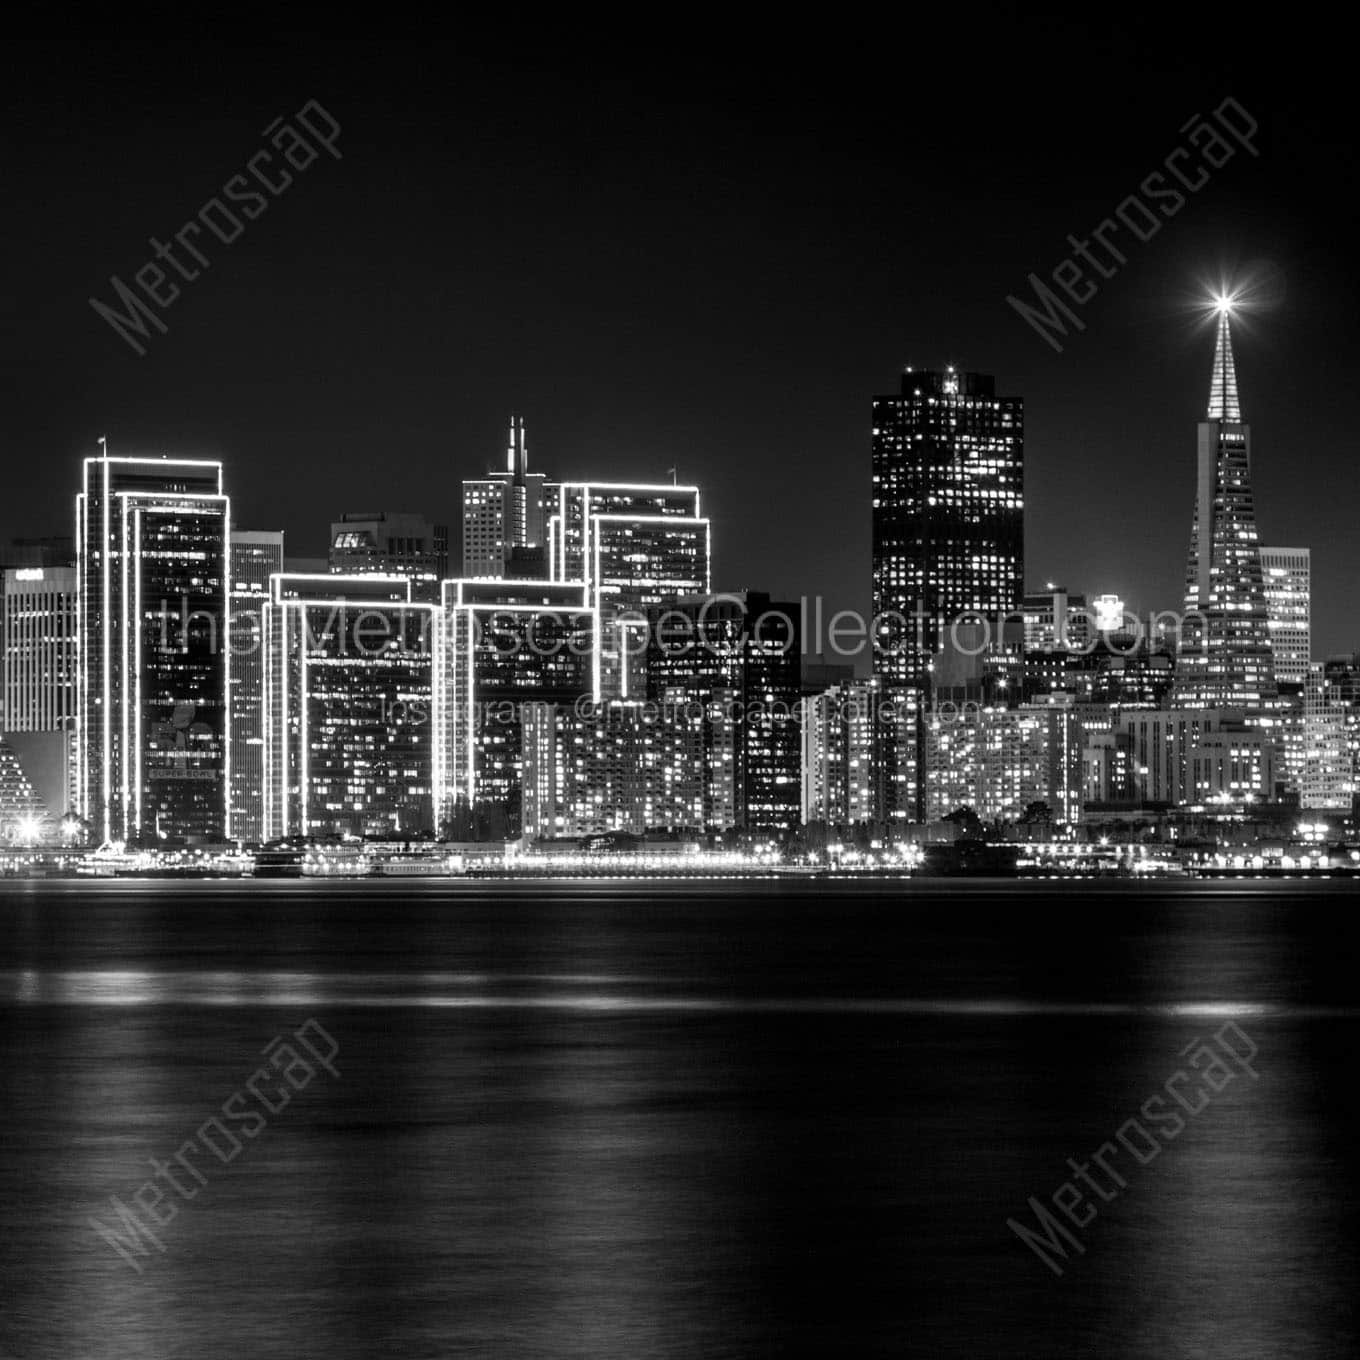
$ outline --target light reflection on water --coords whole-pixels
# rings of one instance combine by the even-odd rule
[[[1279,1358],[1354,1354],[1355,1200],[1360,1104],[1348,1085],[1360,996],[1349,966],[1353,932],[1336,896],[1174,891],[1045,900],[1008,889],[887,895],[608,888],[512,892],[213,889],[118,886],[0,901],[0,1071],[5,1072],[6,1156],[0,1160],[0,1354],[27,1357],[410,1356],[1036,1355],[1052,1360],[1165,1355]],[[1004,1226],[1032,1195],[1044,1196],[1182,1063],[1181,1049],[1219,1019],[1239,1019],[1259,1044],[1260,1082],[1234,1085],[1097,1218],[1070,1269],[1056,1280]],[[339,1079],[311,1084],[164,1230],[165,1247],[138,1277],[88,1227],[114,1193],[125,1199],[250,1075],[267,1040],[313,1013],[340,1042]]]
[[[1311,1019],[1358,1017],[1360,1007],[1224,1000],[1137,1003],[1063,1002],[1003,998],[795,997],[669,995],[618,992],[454,991],[447,989],[550,984],[582,987],[634,985],[643,979],[594,975],[512,975],[433,973],[307,973],[269,970],[237,973],[190,971],[77,970],[42,972],[0,970],[0,1003],[109,1006],[153,1005],[291,1007],[295,1006],[509,1008],[640,1012],[695,1011],[966,1016],[1156,1016],[1198,1019],[1256,1017]]]

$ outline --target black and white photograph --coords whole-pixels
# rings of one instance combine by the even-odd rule
[[[1330,1360],[1360,1355],[1360,1091],[1360,436],[1348,418],[1360,368],[1353,85],[1342,18],[1192,8],[1118,15],[992,4],[926,12],[445,13],[386,36],[240,22],[200,36],[173,16],[112,32],[12,37],[0,58],[6,244],[0,352],[0,1354],[6,1360],[724,1360],[909,1356],[939,1360]]]

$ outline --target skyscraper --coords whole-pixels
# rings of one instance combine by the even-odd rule
[[[5,569],[0,594],[0,642],[4,646],[0,666],[0,731],[30,732],[57,731],[69,728],[74,723],[76,708],[77,631],[77,585],[75,567],[31,567]]]
[[[1309,666],[1303,698],[1302,754],[1299,783],[1300,807],[1305,810],[1350,811],[1356,789],[1349,746],[1347,707],[1327,680],[1323,664]]]
[[[805,823],[824,823],[834,828],[873,823],[882,812],[880,747],[882,737],[880,683],[876,680],[848,681],[803,698],[801,709],[802,771],[801,820]]]
[[[1345,730],[1348,762],[1344,767],[1351,779],[1353,808],[1360,809],[1360,653],[1329,657],[1323,664],[1323,692],[1328,708],[1340,711]]]
[[[80,810],[97,840],[161,840],[229,834],[227,644],[230,514],[220,462],[166,457],[115,457],[105,454],[83,460],[83,488],[77,497],[76,527],[79,606],[78,743],[78,794]]]
[[[1269,635],[1277,683],[1303,686],[1308,682],[1311,653],[1310,601],[1311,597],[1310,549],[1262,546],[1260,550]]]
[[[711,588],[711,537],[709,520],[701,514],[699,490],[696,486],[562,482],[549,518],[549,540],[554,579],[585,582],[600,613],[601,643],[595,674],[595,693],[602,698],[635,698],[642,682],[647,610],[679,596],[706,594]]]
[[[77,726],[78,620],[77,575],[74,566],[30,566],[4,569],[0,597],[0,732],[11,739],[9,744],[53,816],[62,817],[75,806],[77,790]]]
[[[230,752],[233,837],[246,843],[257,843],[264,838],[263,810],[265,731],[264,715],[266,610],[272,575],[284,571],[284,535],[282,531],[235,531],[231,532],[230,705]]]
[[[705,714],[705,824],[711,829],[763,833],[784,833],[798,826],[801,810],[801,611],[794,604],[773,602],[766,593],[747,591],[682,597],[651,608],[647,660],[649,698],[658,703],[682,702]]]
[[[516,571],[514,559],[543,551],[546,559],[547,478],[542,474],[529,472],[524,421],[519,417],[511,417],[505,470],[490,473],[484,478],[463,480],[463,535],[462,576],[468,579],[548,574],[545,566],[538,572]]]
[[[437,604],[415,601],[411,578],[371,573],[357,576],[274,574],[267,608],[265,794],[263,816],[266,836],[368,835],[407,836],[433,830],[434,751],[433,746],[432,641]]]
[[[1277,694],[1252,485],[1250,426],[1242,419],[1230,332],[1228,301],[1219,303],[1217,337],[1207,416],[1198,426],[1196,497],[1187,567],[1184,613],[1178,646],[1174,704],[1187,708],[1225,707],[1256,710],[1271,706]]]
[[[598,616],[583,582],[452,580],[444,582],[435,672],[436,758],[436,810],[439,829],[453,839],[500,839],[522,833],[525,712],[535,705],[572,707],[592,694],[592,660],[598,641]]]
[[[942,371],[904,371],[899,394],[874,398],[872,408],[874,670],[883,682],[885,699],[899,705],[898,737],[887,756],[889,816],[920,820],[925,813],[924,790],[916,775],[924,738],[921,718],[933,659],[949,626],[965,616],[983,615],[989,622],[1020,609],[1023,593],[1023,399],[996,396],[994,378],[978,373],[959,374],[952,367]]]

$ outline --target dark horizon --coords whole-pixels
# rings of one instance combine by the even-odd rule
[[[993,17],[964,40],[951,25],[915,20],[904,37],[912,78],[888,63],[891,42],[673,48],[618,65],[576,43],[551,52],[385,44],[320,46],[298,40],[233,49],[13,45],[5,100],[13,129],[11,310],[5,357],[16,382],[5,411],[11,492],[0,511],[2,534],[68,533],[80,459],[106,434],[112,451],[221,457],[238,527],[286,529],[290,555],[321,556],[330,520],[359,509],[419,510],[450,527],[457,562],[460,480],[499,463],[509,414],[525,417],[531,466],[552,476],[692,480],[714,520],[715,588],[825,597],[827,612],[869,604],[869,403],[908,365],[985,371],[1026,406],[1026,582],[1121,594],[1138,610],[1180,606],[1192,509],[1195,425],[1204,415],[1214,343],[1201,301],[1222,280],[1259,287],[1235,334],[1243,407],[1252,428],[1261,541],[1313,549],[1315,657],[1358,648],[1345,590],[1360,574],[1351,507],[1360,488],[1346,416],[1355,355],[1350,227],[1333,190],[1350,148],[1326,60],[1283,39],[1266,53],[1185,27],[1174,51],[1160,37]],[[263,144],[263,129],[314,98],[340,121],[339,158],[316,163],[184,289],[140,358],[89,306],[126,280]],[[1240,150],[1097,291],[1058,354],[1005,301],[1054,268],[1125,197],[1227,97],[1259,120],[1258,157]],[[1306,58],[1314,90],[1305,106],[1280,76]],[[916,74],[923,50],[954,53],[928,75]]]

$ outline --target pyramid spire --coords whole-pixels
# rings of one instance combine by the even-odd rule
[[[1241,424],[1242,419],[1229,326],[1229,306],[1224,302],[1219,304],[1219,321],[1207,419]]]

